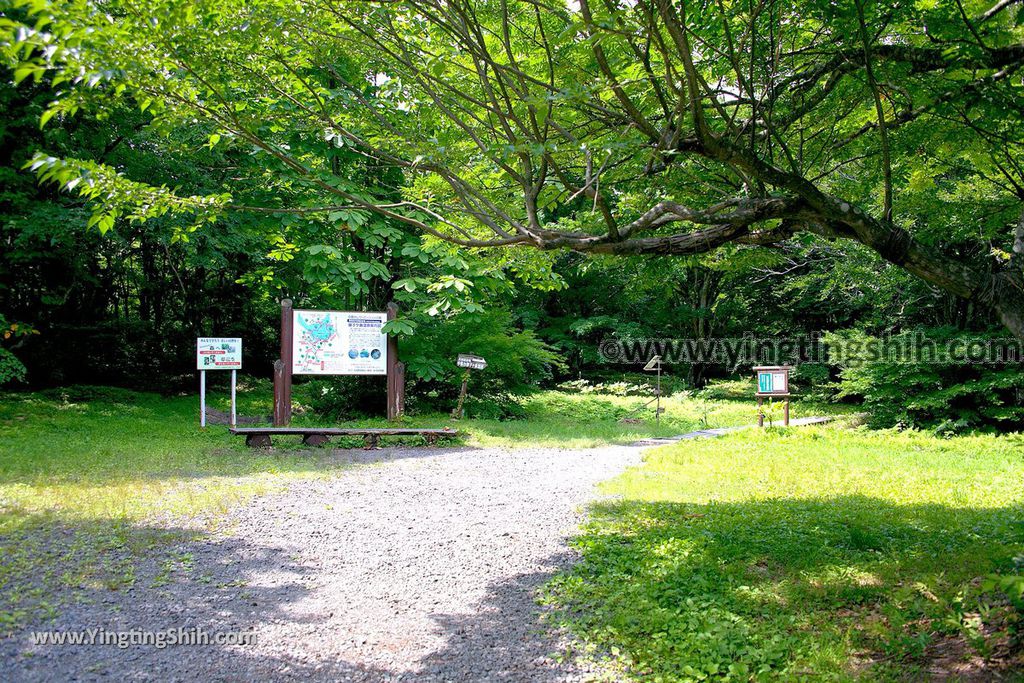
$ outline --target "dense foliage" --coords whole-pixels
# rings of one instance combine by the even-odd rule
[[[1021,236],[1020,24],[1014,3],[760,3],[703,3],[676,9],[665,3],[554,4],[441,2],[372,3],[353,13],[345,3],[38,0],[0,5],[3,46],[0,295],[0,380],[45,385],[74,382],[113,383],[165,390],[191,384],[192,339],[199,334],[242,335],[246,340],[246,370],[265,378],[276,353],[277,300],[288,296],[300,307],[375,310],[395,299],[403,314],[389,329],[400,336],[415,409],[450,404],[461,380],[452,360],[462,350],[489,357],[490,369],[471,377],[471,395],[505,397],[539,384],[589,379],[614,383],[638,367],[609,362],[599,352],[602,339],[806,336],[824,330],[883,336],[911,329],[989,330],[997,312],[1007,321]],[[869,402],[881,424],[1020,426],[1017,367],[852,369],[834,364],[804,368],[800,389]],[[337,416],[378,410],[380,397],[373,381],[350,379],[319,384],[322,411]],[[668,368],[686,387],[747,370],[750,364],[695,363]],[[868,224],[819,219],[837,206],[856,207]],[[810,202],[800,178],[824,196]],[[502,250],[477,250],[466,245],[501,243]],[[915,406],[893,406],[894,396],[909,396]],[[949,390],[973,395],[947,402]]]

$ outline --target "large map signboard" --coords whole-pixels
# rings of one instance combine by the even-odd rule
[[[387,320],[387,314],[374,312],[319,311],[295,310],[293,314],[292,374],[341,375],[387,375],[387,337],[381,330]]]

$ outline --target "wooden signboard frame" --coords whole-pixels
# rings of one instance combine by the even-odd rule
[[[277,427],[289,426],[292,414],[292,396],[294,311],[291,299],[282,299],[281,304],[281,319],[280,358],[274,362],[274,399],[273,424]],[[386,368],[387,420],[395,420],[404,413],[405,365],[399,361],[398,342],[396,337],[389,335],[386,341],[387,347]],[[389,302],[386,308],[386,320],[389,322],[397,319],[399,308],[394,302]]]
[[[784,398],[783,426],[790,426],[790,402],[789,379],[793,366],[755,366],[753,369],[755,377],[758,412],[758,427],[764,427],[764,420],[763,403],[765,397],[780,397]],[[763,379],[766,375],[769,379],[766,390]],[[776,389],[776,381],[781,378],[781,386]]]

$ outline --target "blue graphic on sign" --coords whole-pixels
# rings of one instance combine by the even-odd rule
[[[773,378],[771,372],[761,372],[758,374],[759,392],[764,393],[769,393],[773,391]]]

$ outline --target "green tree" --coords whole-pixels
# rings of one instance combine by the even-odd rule
[[[268,181],[302,189],[301,199],[248,205],[235,193],[180,195],[89,161],[39,156],[32,165],[43,179],[58,182],[96,201],[99,228],[120,217],[140,221],[171,212],[193,214],[197,226],[229,210],[323,213],[364,209],[436,239],[464,247],[522,246],[614,254],[700,254],[731,244],[778,244],[801,234],[853,241],[948,293],[994,310],[1013,333],[1024,337],[1024,240],[1021,78],[1024,50],[1017,3],[962,1],[832,3],[825,0],[675,3],[665,0],[565,4],[503,0],[409,0],[405,2],[225,2],[33,0],[25,17],[5,20],[16,78],[48,78],[65,91],[42,116],[43,121],[106,106],[117,96],[130,98],[165,126],[205,130],[210,142],[260,154]],[[325,141],[402,173],[397,193],[382,197],[334,174],[322,155],[308,153],[313,141]]]

